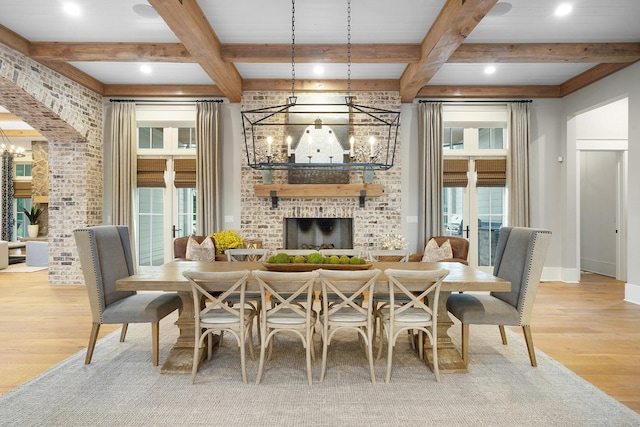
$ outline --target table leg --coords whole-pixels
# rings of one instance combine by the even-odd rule
[[[178,294],[182,301],[182,309],[180,310],[178,318],[175,324],[179,329],[179,335],[164,364],[161,369],[161,373],[191,373],[193,362],[193,349],[195,341],[195,332],[194,311],[193,296],[191,291],[179,291]],[[206,354],[206,351],[202,351],[200,363]]]
[[[447,300],[451,292],[441,291],[439,296],[437,334],[436,332],[438,351],[438,364],[440,371],[449,372],[467,372],[467,368],[464,363],[461,355],[454,345],[448,333],[449,328],[453,326],[453,322],[449,316],[446,307]],[[429,367],[433,370],[432,347],[428,339],[424,339],[424,358]]]

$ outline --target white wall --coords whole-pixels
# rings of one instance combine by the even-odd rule
[[[640,254],[640,197],[638,197],[638,183],[640,183],[640,119],[640,64],[636,63],[562,99],[562,116],[568,118],[563,130],[562,148],[567,157],[565,176],[567,183],[566,192],[570,195],[578,192],[576,176],[576,150],[577,132],[576,115],[624,98],[628,98],[628,188],[626,196],[627,202],[627,258],[627,281],[624,299],[640,304],[640,263],[634,261]],[[567,200],[563,214],[567,230],[563,243],[567,255],[563,261],[564,267],[568,269],[579,265],[577,254],[578,230],[576,229],[577,207],[576,200]]]

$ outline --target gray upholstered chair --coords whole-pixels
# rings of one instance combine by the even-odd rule
[[[462,322],[462,357],[466,365],[468,360],[469,324],[487,324],[499,326],[503,344],[507,344],[504,325],[522,326],[532,367],[537,365],[530,327],[530,320],[535,298],[551,237],[551,231],[519,227],[504,227],[500,230],[494,265],[494,275],[511,282],[512,288],[510,292],[493,292],[488,295],[475,295],[467,293],[453,294],[447,299],[447,310]]]
[[[129,323],[152,323],[152,343],[153,365],[158,366],[159,321],[177,309],[181,309],[181,301],[177,293],[147,292],[138,294],[134,291],[116,291],[115,286],[117,280],[134,274],[134,269],[128,227],[107,225],[83,228],[74,230],[75,239],[91,307],[93,323],[85,360],[85,365],[90,363],[101,324],[110,324],[123,323],[120,340],[124,341]]]

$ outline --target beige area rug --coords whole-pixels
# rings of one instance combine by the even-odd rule
[[[420,362],[406,341],[398,343],[391,385],[384,383],[386,363],[383,359],[374,365],[379,383],[371,384],[364,356],[352,334],[340,333],[329,352],[327,375],[323,383],[319,383],[320,361],[314,363],[314,384],[309,386],[306,379],[304,356],[300,343],[291,338],[277,340],[272,361],[267,362],[262,385],[254,385],[258,362],[248,361],[249,384],[243,384],[240,376],[238,349],[233,340],[225,336],[224,346],[216,351],[214,358],[202,366],[193,386],[188,375],[163,374],[151,364],[150,329],[149,325],[130,325],[126,342],[120,344],[117,331],[97,343],[91,366],[83,365],[84,351],[69,358],[42,375],[0,398],[0,426],[189,426],[194,425],[247,426],[385,426],[412,425],[463,426],[640,426],[640,415],[606,395],[541,352],[537,352],[539,368],[531,368],[522,338],[509,332],[510,345],[502,346],[497,327],[474,327],[471,339],[471,363],[469,372],[464,374],[442,374],[442,382],[437,384],[431,371]],[[171,318],[161,321],[161,363],[178,334]],[[320,355],[318,338],[315,347]]]
[[[26,273],[40,271],[49,268],[45,266],[27,266],[26,263],[18,263],[16,264],[11,264],[6,268],[0,270],[0,273]]]

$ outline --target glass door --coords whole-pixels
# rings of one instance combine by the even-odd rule
[[[168,180],[166,188],[152,188],[140,187],[137,192],[138,232],[138,264],[142,266],[152,266],[161,265],[173,259],[173,240],[178,237],[194,235],[196,228],[196,189],[192,187],[175,188],[173,180]],[[173,170],[174,160],[169,158],[167,162],[167,176],[174,176]]]

